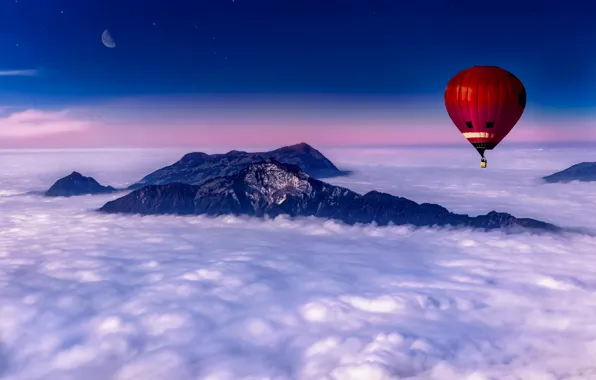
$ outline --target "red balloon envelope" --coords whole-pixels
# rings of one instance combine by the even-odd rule
[[[512,129],[521,117],[526,105],[526,91],[521,81],[513,74],[501,68],[494,66],[475,66],[462,71],[453,77],[447,85],[445,93],[445,105],[448,113],[453,122],[466,139],[476,148],[482,157],[481,166],[486,168],[485,150],[492,150]]]

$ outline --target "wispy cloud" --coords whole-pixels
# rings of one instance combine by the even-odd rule
[[[87,128],[91,124],[87,121],[78,119],[71,116],[68,110],[64,110],[52,112],[33,109],[29,109],[24,111],[14,112],[4,117],[0,117],[0,136],[5,137],[30,137],[46,135],[66,132],[79,131]]]
[[[38,74],[38,70],[32,69],[25,69],[23,70],[0,70],[0,76],[37,76]]]

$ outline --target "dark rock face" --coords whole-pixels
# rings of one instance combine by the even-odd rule
[[[318,151],[304,142],[296,145],[284,147],[273,151],[253,153],[237,151],[231,151],[225,154],[215,154],[211,155],[199,152],[187,154],[174,164],[158,170],[146,176],[139,182],[130,186],[129,189],[137,189],[148,185],[174,183],[178,182],[196,185],[200,185],[210,179],[218,177],[228,176],[236,173],[253,163],[263,161],[268,158],[272,158],[278,161],[295,165],[311,176],[319,178],[337,176],[347,173],[341,171],[329,160]]]
[[[61,196],[65,197],[81,195],[103,194],[117,191],[116,189],[110,186],[101,186],[96,180],[91,177],[86,177],[76,171],[71,173],[71,174],[56,181],[44,195],[55,197]]]
[[[550,183],[566,182],[577,181],[589,182],[596,181],[596,162],[582,162],[574,165],[562,171],[553,174],[542,178],[547,182]]]
[[[105,204],[99,211],[111,213],[222,215],[226,214],[247,215],[256,217],[285,215],[292,216],[312,216],[341,221],[348,224],[367,223],[425,226],[456,226],[489,229],[519,227],[555,231],[560,229],[551,224],[531,219],[518,219],[509,214],[493,212],[475,217],[451,213],[440,205],[424,203],[420,204],[407,199],[375,191],[362,195],[345,188],[334,186],[310,177],[296,166],[282,163],[268,158],[266,161],[255,163],[230,176],[214,178],[199,186],[183,184],[155,185],[136,190],[123,197]]]
[[[169,214],[186,215],[195,214],[194,199],[199,186],[177,183],[162,185],[151,185],[135,191],[125,196],[109,202],[100,209],[101,211],[123,213],[143,214],[147,215],[154,214]]]

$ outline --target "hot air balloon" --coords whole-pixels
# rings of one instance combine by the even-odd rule
[[[486,169],[487,161],[484,155],[485,150],[492,150],[500,143],[516,124],[521,117],[526,105],[526,92],[523,84],[516,76],[504,69],[494,66],[474,66],[458,73],[448,82],[445,92],[445,104],[448,114],[455,125],[467,140],[474,146],[481,156],[481,167]]]

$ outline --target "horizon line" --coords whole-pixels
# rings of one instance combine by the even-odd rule
[[[13,148],[7,147],[0,147],[0,152],[13,151],[42,151],[107,150],[171,150],[200,149],[215,150],[219,149],[228,151],[230,150],[247,149],[244,151],[256,151],[259,149],[270,149],[272,150],[304,143],[317,150],[326,149],[460,149],[473,148],[464,144],[459,143],[437,144],[381,144],[359,145],[333,145],[323,144],[319,145],[302,142],[291,144],[268,145],[261,145],[238,147],[237,145],[206,145],[202,146],[198,145],[160,146],[149,146],[145,147],[131,146],[75,147],[17,147]],[[559,149],[582,148],[596,148],[596,142],[547,142],[539,143],[517,142],[508,142],[508,143],[498,147],[494,150],[513,149]]]

